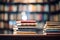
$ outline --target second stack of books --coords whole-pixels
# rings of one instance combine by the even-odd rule
[[[60,22],[54,22],[48,21],[50,22],[46,22],[46,25],[45,30],[46,34],[60,34]]]

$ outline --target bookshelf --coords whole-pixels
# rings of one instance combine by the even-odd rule
[[[30,1],[30,0],[27,2],[27,0],[25,0],[25,2],[21,0],[19,1],[20,0],[16,1],[16,0],[10,0],[8,1],[8,0],[3,0],[3,1],[0,1],[0,5],[1,7],[0,7],[0,13],[1,15],[0,16],[1,16],[1,19],[0,20],[1,22],[0,22],[1,25],[0,25],[1,27],[0,28],[1,30],[3,30],[3,35],[5,33],[6,34],[7,33],[7,34],[13,34],[13,28],[15,23],[16,24],[16,22],[17,20],[22,20],[22,16],[21,16],[22,11],[26,12],[27,14],[26,15],[27,15],[27,19],[29,20],[30,19],[30,20],[33,20],[36,21],[36,22],[38,26],[35,27],[26,27],[26,26],[25,27],[18,27],[18,28],[28,28],[29,29],[29,28],[34,28],[34,32],[36,28],[39,35],[40,32],[38,32],[41,28],[43,32],[44,27],[43,26],[45,25],[46,21],[53,21],[53,19],[51,20],[50,16],[52,15],[52,18],[54,14],[60,13],[60,10],[58,6],[60,4],[60,1],[54,0],[54,1],[51,1],[51,0],[42,0],[42,1],[40,0],[40,3],[39,0],[37,1],[37,0]],[[54,8],[54,10],[52,8]],[[8,29],[9,31],[7,31]],[[54,8],[55,5],[55,8]],[[51,6],[53,6],[51,7]],[[55,8],[57,8],[55,9]],[[41,25],[40,25],[41,24]]]

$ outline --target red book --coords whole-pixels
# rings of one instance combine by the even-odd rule
[[[36,21],[34,20],[25,20],[27,21],[21,20],[21,23],[36,23]],[[17,20],[16,22],[18,22]],[[20,20],[19,19],[19,21],[20,21]]]

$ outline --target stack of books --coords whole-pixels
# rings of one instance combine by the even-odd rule
[[[14,31],[13,35],[14,34],[36,34],[36,27],[37,29],[36,25],[37,25],[36,21],[32,20],[25,20],[27,21],[22,20],[20,21],[16,21],[16,25],[13,27]]]
[[[46,22],[45,30],[46,34],[60,34],[60,22],[53,22],[49,21],[51,22]]]

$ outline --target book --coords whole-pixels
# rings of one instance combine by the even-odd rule
[[[1,21],[0,24],[0,28],[4,28],[4,22]]]
[[[28,0],[28,3],[36,3],[36,0]]]
[[[29,3],[29,0],[23,0],[22,3]]]
[[[11,4],[10,6],[9,4],[9,8],[8,12],[12,12],[12,8],[13,9]]]
[[[20,20],[22,24],[23,23],[36,23],[36,21],[34,20],[27,20],[23,21],[25,20]]]
[[[18,31],[23,31],[30,32],[28,31],[32,32],[36,32],[38,30],[35,28],[18,28],[17,32]]]
[[[17,31],[13,33],[16,34],[25,34],[23,35],[28,34],[36,34],[36,32],[27,32]]]
[[[42,10],[42,5],[38,4],[36,6],[36,10],[37,12],[41,12]]]
[[[52,5],[49,7],[51,8],[50,11],[53,12],[55,11],[55,7],[56,6]]]
[[[47,0],[43,0],[43,2],[47,3],[49,1]]]
[[[4,17],[4,21],[5,19],[7,22],[8,18],[8,14],[7,13],[3,14],[5,15]]]
[[[43,3],[43,0],[36,0],[37,3]]]
[[[9,18],[10,17],[9,19],[12,20],[16,20],[16,14],[10,14]]]
[[[19,13],[17,14],[16,15],[16,20],[21,20],[21,16],[22,17],[20,13]]]
[[[12,5],[12,11],[15,12],[17,11],[17,6],[16,5]]]
[[[1,8],[0,9],[1,11],[5,11],[5,6],[4,5],[0,5]]]
[[[43,20],[46,21],[48,20],[48,15],[46,14],[43,15]]]
[[[23,9],[21,10],[26,11],[27,11],[28,7],[27,9],[27,5],[23,5]]]
[[[14,3],[18,3],[22,2],[22,0],[13,0]]]
[[[48,21],[45,23],[49,26],[50,25],[51,26],[55,26],[53,25],[57,26],[55,25],[60,25],[60,22]]]
[[[59,6],[60,5],[56,4],[56,11],[59,11]]]
[[[44,5],[44,10],[45,12],[49,12],[49,6],[48,5]]]
[[[59,24],[58,26],[48,26],[45,28],[60,28]]]
[[[36,5],[34,5],[30,4],[29,6],[28,4],[28,8],[29,12],[35,12],[36,10]]]
[[[54,15],[53,18],[54,16],[54,21],[59,21],[58,16],[59,15]]]
[[[19,5],[19,12],[23,11],[24,7],[23,9],[23,5]]]
[[[37,21],[41,21],[42,19],[42,14],[35,14],[35,20]]]
[[[9,10],[9,6],[7,5],[5,5],[5,11],[8,12]]]
[[[13,28],[14,26],[15,24],[16,26],[16,21],[14,20],[10,20],[9,23],[9,28]]]
[[[28,26],[31,25],[29,26],[34,26],[35,25],[36,27],[37,23],[21,23],[21,25],[26,26],[24,25]]]

